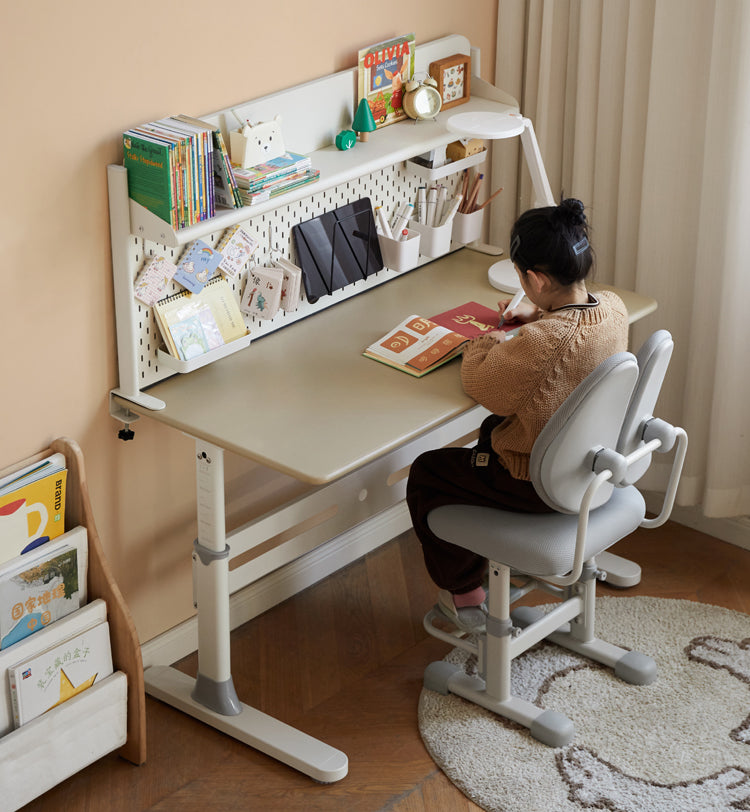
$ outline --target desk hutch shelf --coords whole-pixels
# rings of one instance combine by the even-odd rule
[[[67,529],[83,525],[87,530],[89,551],[87,588],[89,602],[101,597],[106,603],[115,673],[67,702],[0,738],[0,783],[3,809],[14,810],[19,808],[108,753],[119,750],[120,756],[138,766],[146,760],[145,697],[141,650],[132,618],[111,572],[98,535],[90,502],[82,452],[76,442],[60,437],[39,454],[0,471],[1,477],[41,460],[53,453],[64,453],[68,471],[65,520]]]
[[[127,169],[112,164],[108,169],[112,249],[118,348],[119,386],[112,394],[152,409],[163,409],[163,403],[144,392],[150,385],[174,374],[179,367],[159,354],[160,337],[151,309],[141,305],[133,296],[133,282],[145,259],[158,253],[176,262],[186,245],[197,237],[214,246],[228,227],[243,223],[261,242],[252,260],[259,265],[268,264],[278,255],[295,261],[291,235],[293,225],[366,196],[389,212],[403,201],[414,201],[418,187],[424,184],[424,171],[409,160],[442,149],[457,137],[444,126],[448,113],[439,114],[435,121],[404,121],[379,129],[365,142],[359,142],[350,150],[340,151],[333,144],[337,132],[351,126],[355,104],[357,71],[352,69],[201,117],[221,127],[226,139],[237,118],[264,121],[281,115],[286,149],[310,155],[313,167],[320,170],[320,181],[256,206],[221,210],[211,219],[178,231],[127,196]],[[310,304],[303,293],[296,312],[280,312],[271,320],[246,319],[250,339],[235,346],[240,351],[255,339],[398,276],[400,272],[387,268]],[[472,97],[461,110],[518,113],[518,105],[512,97],[477,77],[472,77]],[[472,53],[468,40],[461,36],[450,36],[417,47],[415,72],[426,73],[430,62],[455,53]],[[465,162],[456,162],[452,172],[445,166],[438,175],[451,192],[457,185]],[[111,401],[111,414],[127,424],[133,417],[115,401]],[[244,278],[233,284],[239,296]],[[423,264],[431,258],[421,257],[418,264]]]

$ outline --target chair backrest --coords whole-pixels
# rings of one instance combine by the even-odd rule
[[[626,412],[638,380],[638,366],[635,356],[626,352],[613,355],[600,364],[567,398],[545,426],[533,446],[530,462],[531,480],[540,497],[554,510],[565,513],[576,513],[586,490],[596,475],[592,469],[595,453],[602,448],[615,450]],[[592,508],[603,505],[612,494],[613,485],[605,483],[597,492]]]
[[[624,455],[630,454],[643,444],[643,422],[653,417],[655,407],[671,357],[674,345],[671,334],[665,330],[659,330],[650,336],[636,355],[639,371],[638,381],[626,413],[617,446],[617,451]],[[624,485],[633,484],[641,478],[650,465],[652,455],[648,454],[639,461],[631,465],[623,482]]]

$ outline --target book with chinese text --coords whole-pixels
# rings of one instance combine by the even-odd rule
[[[496,330],[502,330],[507,333],[514,334],[519,328],[519,324],[506,324],[500,325],[500,315],[499,311],[476,302],[469,302],[452,309],[431,317],[432,321],[442,326],[453,330],[469,338],[485,335]]]
[[[459,354],[469,338],[418,315],[411,315],[376,342],[367,347],[363,354],[367,357],[405,372],[416,377],[420,377],[441,366]]]

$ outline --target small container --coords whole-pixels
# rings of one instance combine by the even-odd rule
[[[414,230],[421,235],[421,240],[420,253],[424,256],[435,258],[446,254],[450,249],[451,237],[453,225],[451,221],[444,225],[435,227],[423,225],[412,219],[409,224],[410,230]]]
[[[478,210],[468,214],[457,212],[453,219],[452,240],[457,243],[465,245],[481,238],[484,210],[478,208]]]
[[[419,257],[421,237],[419,233],[411,229],[406,229],[407,235],[405,239],[394,239],[378,234],[383,262],[386,267],[399,272],[409,270],[417,266]]]

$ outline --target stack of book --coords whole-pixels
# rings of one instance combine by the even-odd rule
[[[317,181],[320,175],[320,171],[312,168],[310,158],[293,152],[286,152],[282,155],[269,161],[245,169],[235,165],[233,169],[243,204],[249,206],[264,202],[301,186]]]
[[[123,133],[124,165],[128,171],[128,184],[129,196],[177,229],[192,225],[214,216],[217,205],[233,208],[241,207],[242,203],[227,149],[219,127],[188,116],[180,115],[162,119],[132,128]]]

